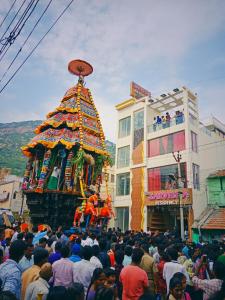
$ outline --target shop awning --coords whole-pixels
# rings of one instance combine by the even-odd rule
[[[197,228],[205,230],[225,230],[225,208],[213,208],[215,209],[209,208],[204,211],[204,212],[201,216],[198,221],[195,221],[194,226],[193,224],[192,228]]]
[[[217,170],[216,172],[212,173],[208,176],[208,178],[212,178],[225,177],[225,169],[221,170]]]
[[[204,229],[224,229],[225,231],[225,208],[217,208],[219,209],[215,209],[213,212],[201,228]]]

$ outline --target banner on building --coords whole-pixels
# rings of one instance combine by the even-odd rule
[[[151,92],[145,89],[136,83],[135,82],[131,82],[130,87],[130,96],[136,99],[140,99],[140,98],[148,96],[151,97]]]
[[[154,206],[175,205],[180,205],[179,194],[181,191],[177,189],[174,190],[163,190],[151,192],[146,193],[145,205],[150,206]],[[184,205],[191,205],[192,203],[192,189],[190,188],[184,188],[186,189],[182,189],[182,197],[181,204]]]

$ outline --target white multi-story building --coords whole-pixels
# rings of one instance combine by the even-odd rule
[[[101,199],[106,199],[109,194],[111,197],[111,201],[113,211],[114,209],[115,191],[115,165],[114,165],[110,167],[109,165],[105,171],[103,167],[102,178],[102,182],[100,194]],[[115,226],[115,220],[113,216],[112,217],[108,225],[108,227],[112,227],[111,228]],[[106,180],[107,178],[107,182],[106,184]]]
[[[180,163],[182,186],[182,203],[184,214],[184,221],[185,229],[190,229],[193,222],[207,206],[207,193],[205,180],[212,171],[225,167],[225,145],[223,125],[220,121],[213,123],[214,130],[219,123],[220,135],[210,130],[209,123],[207,128],[199,121],[198,96],[186,87],[183,87],[161,95],[153,99],[150,95],[143,97],[133,97],[115,106],[118,112],[116,151],[116,192],[114,204],[117,218],[116,225],[125,230],[129,228],[136,230],[145,229],[149,226],[152,231],[158,230],[162,231],[180,227],[178,176],[178,165],[173,155],[177,156],[178,150],[181,155]]]

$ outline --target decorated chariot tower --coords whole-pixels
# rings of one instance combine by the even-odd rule
[[[110,158],[105,146],[105,139],[100,119],[92,97],[91,91],[84,85],[84,78],[93,72],[92,66],[87,62],[80,60],[74,60],[69,63],[68,68],[69,72],[78,76],[78,83],[67,91],[61,101],[60,105],[53,111],[48,114],[46,120],[35,129],[36,136],[25,146],[21,149],[28,159],[23,182],[23,190],[26,195],[32,223],[36,225],[42,223],[48,224],[54,228],[60,225],[71,226],[74,219],[74,225],[78,225],[83,214],[87,226],[91,223],[100,222],[111,217],[112,212],[110,195],[105,199],[100,199],[100,192],[102,181],[101,175],[103,167],[107,173],[107,167],[110,162]],[[106,192],[107,190],[107,179],[106,181]]]

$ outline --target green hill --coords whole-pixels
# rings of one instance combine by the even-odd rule
[[[114,166],[115,162],[116,146],[116,144],[108,140],[106,140],[106,143],[105,141],[107,151],[110,153],[113,164]]]
[[[38,125],[42,122],[39,120],[35,121],[14,122],[10,123],[0,123],[0,167],[4,167],[11,168],[13,174],[20,176],[22,176],[24,172],[25,165],[27,160],[23,155],[20,148],[26,144],[34,135],[33,131],[37,125]]]
[[[0,168],[2,167],[11,168],[13,174],[20,176],[23,176],[24,170],[26,164],[27,158],[23,156],[20,148],[28,143],[30,139],[34,136],[34,132],[35,127],[39,125],[43,121],[39,120],[34,121],[29,121],[6,123],[0,123]],[[112,157],[113,163],[115,160],[115,144],[109,141],[106,141],[107,150],[109,151]]]

